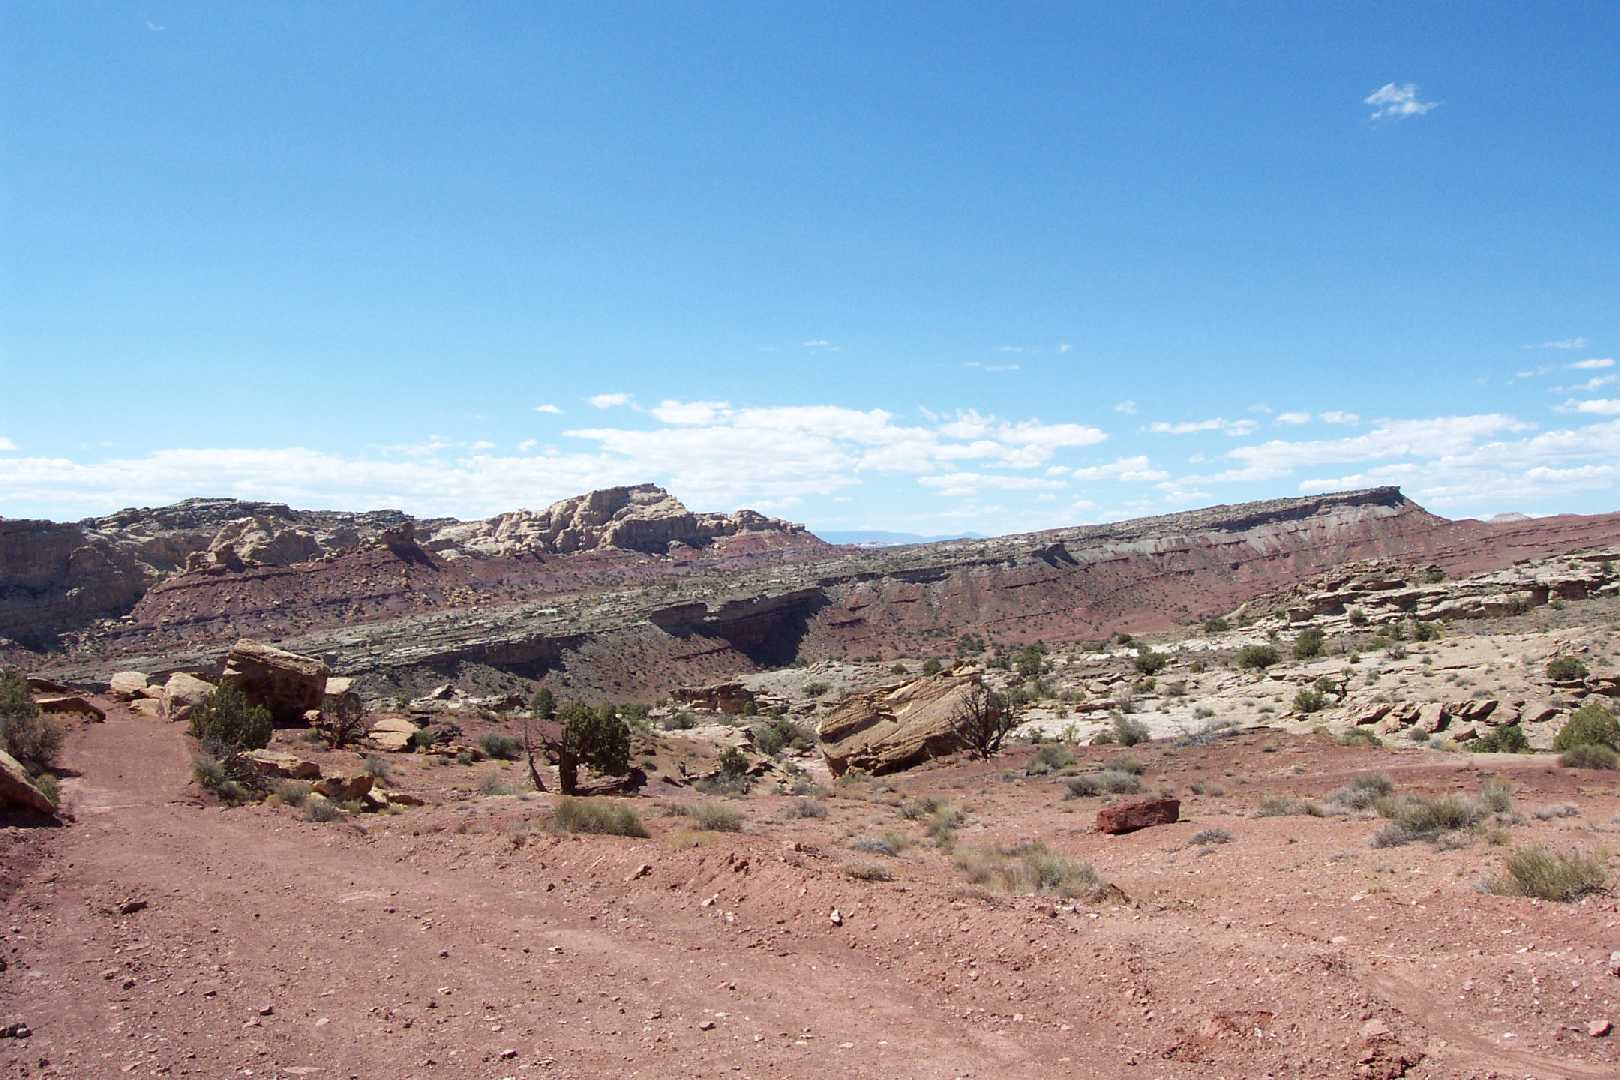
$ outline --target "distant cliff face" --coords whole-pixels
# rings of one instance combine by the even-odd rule
[[[673,547],[700,548],[722,538],[746,534],[783,537],[800,546],[825,547],[802,527],[745,510],[729,515],[692,513],[660,487],[644,485],[600,490],[558,502],[542,512],[517,511],[484,521],[418,520],[399,512],[292,511],[287,505],[226,499],[191,499],[167,507],[128,510],[75,523],[0,519],[0,634],[34,648],[51,648],[61,634],[84,628],[96,620],[127,615],[155,587],[199,574],[210,578],[350,556],[381,546],[400,550],[401,543],[449,559],[568,554],[596,550],[626,550],[663,555]]]
[[[149,671],[208,666],[240,635],[268,638],[325,659],[336,670],[365,675],[374,688],[424,688],[452,677],[515,676],[546,681],[562,693],[598,699],[658,696],[674,687],[788,662],[842,656],[947,656],[963,632],[1004,643],[1098,639],[1119,631],[1150,631],[1210,615],[1356,560],[1385,559],[1471,571],[1507,565],[1519,558],[1620,542],[1620,514],[1492,524],[1436,518],[1389,487],[1365,491],[1228,506],[1114,524],[996,538],[879,549],[830,548],[795,532],[736,532],[696,549],[677,538],[669,555],[648,555],[633,543],[670,544],[662,525],[680,514],[630,514],[662,500],[630,497],[572,500],[527,519],[539,529],[509,555],[384,544],[287,566],[172,577],[147,593],[125,623],[96,632],[56,669],[67,678],[95,679],[123,666]],[[536,559],[533,545],[599,545]],[[600,546],[629,520],[638,522],[623,546]],[[498,536],[503,518],[494,520],[472,536]],[[442,543],[443,526],[424,543]]]

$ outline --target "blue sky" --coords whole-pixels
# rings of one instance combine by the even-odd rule
[[[1389,482],[1447,516],[1620,510],[1620,5],[975,5],[607,4],[16,4],[0,9],[0,515],[68,518],[203,494],[269,498],[306,506],[482,516],[617,482],[660,481],[697,509],[755,507],[828,529],[1003,532]]]

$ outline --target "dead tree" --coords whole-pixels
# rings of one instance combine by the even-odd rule
[[[988,759],[999,751],[1006,737],[1014,726],[1014,720],[1004,698],[980,682],[975,680],[969,684],[952,717],[952,725],[956,733],[971,753],[982,759]]]
[[[525,716],[523,722],[523,742],[529,774],[536,790],[543,792],[547,790],[540,773],[537,768],[535,761],[535,749],[531,734],[529,717]]]

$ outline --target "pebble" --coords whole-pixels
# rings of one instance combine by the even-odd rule
[[[1612,1031],[1613,1027],[1612,1023],[1607,1020],[1595,1020],[1588,1024],[1587,1030],[1590,1037],[1599,1038],[1606,1036]]]

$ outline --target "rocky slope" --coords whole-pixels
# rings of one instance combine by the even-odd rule
[[[744,510],[729,515],[692,513],[660,487],[643,485],[602,490],[561,501],[539,513],[522,510],[469,524],[448,519],[414,519],[395,510],[360,513],[293,510],[285,505],[224,499],[193,499],[158,509],[132,509],[75,523],[0,519],[0,634],[34,648],[52,648],[59,636],[101,619],[126,615],[156,586],[200,573],[216,576],[287,567],[382,549],[407,559],[426,560],[425,551],[445,560],[532,557],[596,551],[630,551],[659,555],[705,548],[720,539],[743,536],[757,545],[824,546],[799,526]]]
[[[1391,487],[1361,491],[1220,507],[1115,524],[880,550],[832,549],[794,531],[739,532],[699,549],[676,542],[664,556],[610,546],[542,560],[520,555],[465,557],[467,548],[431,550],[435,536],[296,564],[178,577],[148,592],[126,621],[90,636],[51,668],[64,678],[96,683],[122,667],[154,672],[215,668],[229,643],[244,635],[272,640],[363,678],[362,687],[373,694],[413,692],[455,677],[495,691],[541,680],[578,697],[645,698],[748,670],[842,656],[947,654],[967,631],[1005,642],[1088,640],[1122,630],[1151,632],[1221,611],[1356,560],[1381,558],[1468,571],[1504,567],[1521,558],[1620,542],[1620,514],[1505,522],[1449,521],[1430,514]],[[573,510],[551,513],[536,543],[583,542],[618,534],[611,524],[553,526],[600,517],[587,499]]]

